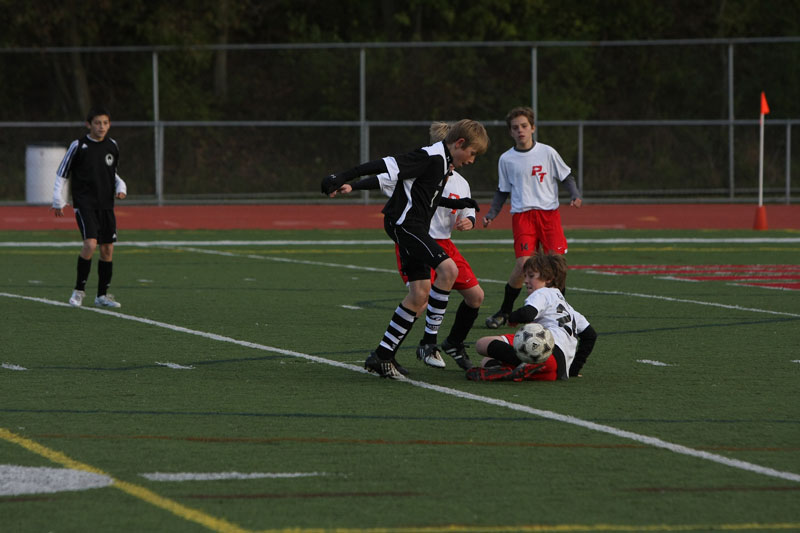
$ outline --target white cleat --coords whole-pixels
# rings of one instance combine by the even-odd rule
[[[440,354],[436,344],[419,345],[416,352],[417,358],[423,361],[427,365],[436,368],[445,368],[445,362]]]
[[[96,307],[113,308],[120,308],[121,304],[115,301],[113,295],[108,294],[104,295],[98,296],[95,299],[94,304]]]
[[[77,290],[73,290],[73,291],[68,303],[74,307],[80,307],[82,304],[85,295],[85,291]]]

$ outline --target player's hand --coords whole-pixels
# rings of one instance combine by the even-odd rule
[[[50,209],[53,211],[55,216],[58,217],[63,217],[64,215],[63,208],[59,208],[51,207]]]
[[[455,229],[459,231],[468,231],[474,228],[474,224],[471,218],[465,218],[459,218],[455,225]]]
[[[330,195],[336,191],[340,188],[342,184],[338,182],[337,177],[334,173],[324,177],[321,182],[321,192],[326,195]]]
[[[582,204],[582,200],[581,198],[577,198],[575,199],[574,199],[570,202],[570,206],[573,207],[580,208]]]
[[[116,194],[116,198],[121,200],[126,198],[126,194],[122,192]]]
[[[345,184],[341,186],[341,187],[329,194],[329,197],[333,198],[334,197],[338,194],[348,194],[353,191],[352,185],[348,184]]]
[[[493,220],[486,217],[483,217],[482,221],[483,223],[483,227],[485,228],[489,226]]]

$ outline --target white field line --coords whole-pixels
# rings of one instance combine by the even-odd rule
[[[714,462],[726,466],[770,477],[800,482],[800,474],[782,471],[704,451],[698,450],[652,437],[584,420],[571,416],[467,392],[411,379],[404,379],[402,383],[459,398],[479,402],[552,420],[565,423],[637,442],[679,454]],[[149,319],[91,307],[80,307],[79,311],[92,312],[162,328],[177,332],[254,349],[282,354],[361,373],[368,373],[362,367],[301,353],[187,328]],[[71,307],[66,303],[45,299],[0,292],[0,296],[62,307]]]
[[[194,472],[173,473],[151,472],[153,473],[143,473],[139,475],[151,481],[167,482],[172,481],[205,481],[228,480],[269,479],[288,479],[295,478],[324,476],[327,474],[315,472],[306,473],[300,472],[274,473],[264,473],[218,472]]]
[[[631,297],[644,298],[722,308],[726,309],[769,314],[800,318],[800,314],[776,311],[766,309],[750,308],[726,304],[668,297],[664,296],[636,293],[590,289],[570,286],[568,290],[608,295],[617,295]],[[266,256],[254,254],[245,254],[187,247],[181,247],[177,250],[188,251],[211,255],[218,255],[234,257],[244,257],[259,260],[330,267],[397,274],[397,270],[346,264]],[[478,278],[481,283],[505,284],[506,280],[496,280],[484,278]]]
[[[314,246],[329,245],[333,246],[348,245],[384,245],[391,244],[391,240],[387,238],[368,240],[236,240],[180,241],[176,240],[146,241],[122,241],[115,243],[115,247],[122,246],[148,247],[155,246]],[[795,244],[800,243],[800,237],[755,237],[751,238],[621,238],[587,239],[575,238],[569,240],[570,244],[725,244]],[[46,248],[81,247],[80,241],[68,242],[24,242],[2,241],[0,247],[15,248],[30,248],[42,247]],[[513,239],[458,239],[456,244],[513,244]]]

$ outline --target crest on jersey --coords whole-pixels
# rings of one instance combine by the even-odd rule
[[[111,166],[114,164],[114,157],[111,153],[107,154],[106,153],[105,160],[106,165],[110,167]]]

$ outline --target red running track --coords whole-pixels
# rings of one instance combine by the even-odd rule
[[[288,230],[383,228],[381,206],[344,204],[336,201],[312,205],[231,205],[127,206],[123,200],[117,203],[116,213],[118,225],[121,230],[236,229]],[[581,209],[561,206],[562,225],[568,229],[753,229],[757,210],[755,205],[731,204],[659,204],[631,205],[585,204]],[[72,210],[67,207],[64,218],[56,218],[47,206],[0,206],[0,230],[77,230]],[[767,205],[767,229],[784,230],[800,230],[800,205]],[[511,217],[506,207],[490,227],[496,229],[511,229]],[[481,206],[483,214],[490,207],[486,204]]]

